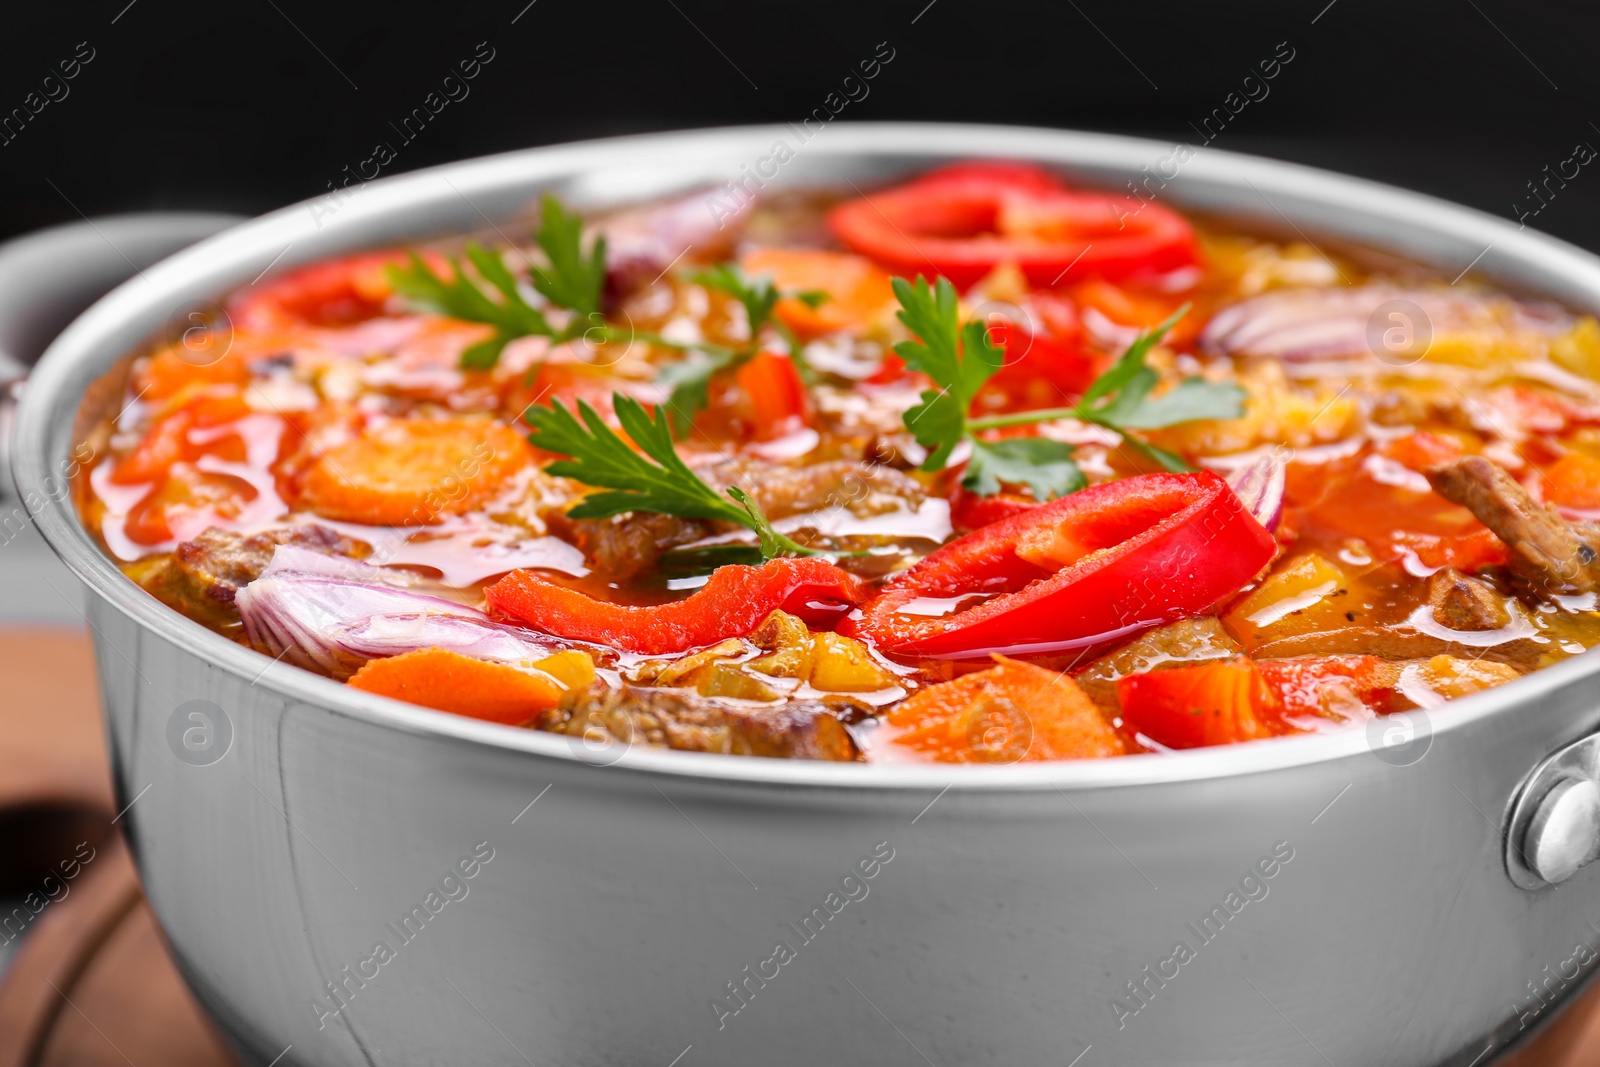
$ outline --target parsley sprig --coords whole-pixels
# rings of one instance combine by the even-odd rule
[[[606,518],[627,512],[639,511],[729,522],[744,526],[757,533],[761,558],[823,555],[776,531],[752,498],[737,486],[720,493],[698,476],[676,452],[673,435],[665,413],[652,417],[636,399],[614,393],[614,406],[619,425],[638,450],[613,431],[586,401],[578,400],[576,415],[557,399],[548,406],[530,406],[524,417],[534,430],[529,439],[536,447],[570,458],[552,463],[546,471],[607,491],[590,494],[567,513],[573,518]]]
[[[897,317],[917,338],[894,346],[909,367],[927,374],[938,388],[923,391],[921,402],[906,412],[903,420],[918,442],[930,450],[922,470],[942,470],[957,444],[966,439],[972,452],[961,484],[981,496],[997,493],[1003,483],[1026,484],[1041,501],[1076,491],[1087,483],[1072,459],[1073,445],[1042,438],[1014,438],[988,442],[976,436],[981,431],[1071,417],[1116,431],[1127,444],[1171,472],[1192,470],[1180,456],[1153,445],[1130,431],[1165,427],[1195,420],[1237,418],[1243,413],[1244,392],[1238,385],[1188,377],[1163,394],[1152,395],[1161,375],[1145,363],[1148,353],[1190,309],[1186,304],[1158,326],[1141,332],[1114,365],[1098,377],[1074,405],[976,418],[968,417],[971,403],[983,385],[1000,369],[1005,354],[991,342],[982,322],[961,322],[955,288],[943,277],[932,288],[920,275],[914,283],[896,277],[892,284],[901,308]]]
[[[725,263],[689,276],[695,282],[731,295],[744,306],[749,324],[750,343],[737,349],[705,342],[680,343],[653,333],[607,324],[600,305],[605,275],[606,240],[600,235],[584,248],[582,217],[568,210],[553,196],[545,195],[535,239],[547,263],[529,267],[529,283],[548,305],[569,312],[560,329],[551,324],[544,309],[530,302],[500,253],[469,241],[464,254],[476,277],[455,257],[447,257],[449,272],[441,275],[414,252],[406,266],[389,267],[388,274],[398,293],[417,308],[493,327],[494,335],[463,350],[460,363],[465,369],[492,370],[508,342],[524,336],[544,336],[559,344],[581,338],[592,343],[643,341],[651,345],[681,351],[684,357],[661,368],[657,379],[668,387],[672,429],[680,438],[687,433],[695,414],[708,406],[712,379],[749,361],[760,351],[762,331],[769,326],[779,334],[804,378],[812,375],[801,360],[799,340],[773,313],[778,300],[792,296],[815,308],[828,297],[822,291],[781,292],[767,277],[746,278],[735,263]]]
[[[597,237],[584,249],[582,217],[566,209],[555,197],[547,195],[542,199],[540,223],[534,237],[548,262],[529,268],[530,286],[552,307],[564,309],[569,313],[562,328],[554,328],[542,309],[529,302],[500,252],[469,242],[464,253],[481,283],[468,273],[459,259],[448,256],[449,277],[436,273],[419,255],[411,254],[409,265],[389,267],[388,275],[397,292],[416,307],[463,320],[493,326],[493,336],[464,350],[460,359],[464,369],[493,369],[507,343],[523,336],[544,336],[559,344],[582,338],[595,343],[638,340],[678,350],[687,347],[656,335],[607,325],[601,311],[601,296],[605,273],[605,238]]]

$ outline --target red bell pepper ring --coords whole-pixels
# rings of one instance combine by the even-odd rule
[[[943,546],[911,568],[891,578],[876,597],[840,624],[840,632],[867,638],[886,651],[935,658],[972,658],[995,652],[1023,654],[1089,646],[1181,618],[1200,615],[1253,577],[1275,555],[1275,539],[1247,512],[1225,481],[1208,471],[1185,474],[1150,474],[1098,485],[989,524]]]
[[[484,591],[489,607],[494,614],[556,636],[607,645],[623,651],[655,655],[676,653],[751,634],[774,610],[782,609],[809,621],[830,622],[864,598],[861,581],[833,564],[818,558],[778,558],[757,566],[727,565],[716,570],[699,590],[683,600],[655,605],[625,605],[599,600],[525,570],[514,570]]]
[[[1051,288],[1093,276],[1120,278],[1138,274],[1160,274],[1199,262],[1199,246],[1191,225],[1175,212],[1147,200],[1113,194],[1071,191],[1035,169],[1016,165],[984,164],[941,170],[909,183],[838,205],[829,212],[828,225],[836,237],[851,250],[872,259],[891,272],[909,277],[931,271],[943,275],[963,291],[1003,263],[1016,264],[1031,285]]]

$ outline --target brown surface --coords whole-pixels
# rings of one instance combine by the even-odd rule
[[[6,893],[20,896],[36,888],[86,841],[95,851],[57,901],[42,907],[0,982],[0,1067],[91,1067],[177,1065],[184,1067],[237,1067],[237,1063],[178,976],[153,917],[140,892],[134,866],[112,822],[115,811],[99,710],[91,648],[86,634],[68,629],[0,627],[0,818],[7,844],[0,854],[0,882]]]
[[[0,1067],[113,1067],[165,1065],[188,1067],[239,1067],[179,977],[139,887],[128,852],[111,825],[113,806],[88,637],[70,630],[0,629],[0,817],[12,816],[39,829],[32,849],[0,851],[0,862],[31,851],[51,864],[71,855],[83,836],[94,837],[95,856],[72,882],[66,896],[42,909],[0,983]],[[1600,1063],[1600,984],[1594,984],[1522,1049],[1495,1061],[1496,1067],[1585,1067]],[[44,872],[0,870],[0,883],[19,893],[38,883]]]

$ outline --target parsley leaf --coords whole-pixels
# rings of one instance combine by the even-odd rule
[[[557,332],[542,312],[525,299],[514,275],[505,264],[502,253],[468,242],[464,253],[483,285],[470,277],[459,258],[448,256],[449,278],[437,273],[414,252],[407,266],[391,266],[386,273],[398,293],[416,307],[461,320],[492,325],[495,335],[466,349],[460,358],[463,368],[483,370],[494,368],[506,343],[523,336],[547,336],[559,343],[592,333],[602,340],[628,339],[600,323],[600,297],[604,276],[605,238],[596,238],[587,255],[582,248],[582,217],[566,210],[553,196],[545,196],[536,241],[550,262],[547,267],[531,269],[532,286],[552,305],[574,312],[566,327]]]
[[[1166,393],[1153,397],[1144,397],[1131,410],[1119,415],[1116,421],[1119,427],[1146,429],[1160,428],[1197,420],[1238,418],[1243,412],[1243,406],[1247,393],[1235,383],[1216,383],[1193,377],[1182,380]]]
[[[637,400],[614,393],[615,412],[623,431],[639,451],[611,429],[585,401],[578,401],[576,416],[559,399],[546,406],[531,406],[523,416],[533,429],[528,439],[536,448],[571,457],[548,465],[547,472],[608,491],[590,494],[567,513],[574,518],[606,518],[627,512],[641,511],[735,523],[757,532],[762,557],[821,555],[774,530],[756,504],[739,488],[729,488],[723,496],[703,480],[677,455],[666,414],[652,417]]]
[[[962,480],[963,487],[981,496],[995,495],[1003,483],[1028,485],[1036,499],[1042,502],[1080,490],[1088,484],[1084,476],[1072,461],[1073,445],[1044,438],[1012,438],[994,442],[975,440],[971,442],[972,453]]]
[[[986,327],[977,321],[961,325],[955,287],[942,276],[932,288],[920,274],[914,284],[899,277],[892,280],[893,290],[902,307],[896,316],[917,338],[895,344],[895,351],[910,369],[925,373],[941,388],[923,391],[920,402],[904,414],[904,423],[921,445],[931,450],[921,469],[928,471],[941,469],[958,443],[968,434],[967,411],[980,388],[1002,366],[1003,352],[991,343]]]
[[[752,342],[768,322],[772,320],[773,310],[781,295],[769,277],[762,276],[748,280],[736,263],[728,262],[689,275],[690,280],[705,287],[721,291],[735,298],[745,308]]]
[[[600,297],[605,274],[605,237],[597,236],[587,257],[582,246],[583,223],[580,216],[567,210],[553,195],[545,194],[541,207],[541,225],[535,239],[549,261],[546,268],[533,267],[532,278],[534,288],[553,304],[576,311],[576,321],[581,321],[600,312]]]

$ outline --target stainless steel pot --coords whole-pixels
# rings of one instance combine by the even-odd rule
[[[251,221],[165,261],[99,302],[57,340],[33,375],[18,418],[16,477],[42,532],[88,586],[122,819],[152,902],[188,980],[246,1057],[260,1064],[989,1064],[1475,1064],[1515,1039],[1586,978],[1599,939],[1593,867],[1554,887],[1508,870],[1505,836],[1519,789],[1542,760],[1600,726],[1600,660],[1589,654],[1411,721],[1409,744],[1357,731],[1158,757],[1005,767],[838,766],[650,751],[588,751],[559,737],[476,722],[365,695],[230,644],[148,598],[97,551],[59,489],[86,389],[129,349],[180,311],[299,262],[472,228],[517,215],[544,188],[586,207],[760,176],[767,188],[876,180],[949,159],[987,155],[1041,160],[1115,188],[1136,177],[1165,202],[1377,247],[1600,312],[1600,261],[1557,241],[1462,208],[1363,181],[1205,148],[1178,163],[1172,145],[1107,136],[996,127],[861,124],[813,135],[785,126],[638,137],[514,153],[396,177]],[[1589,829],[1582,811],[1533,821],[1580,853]]]

